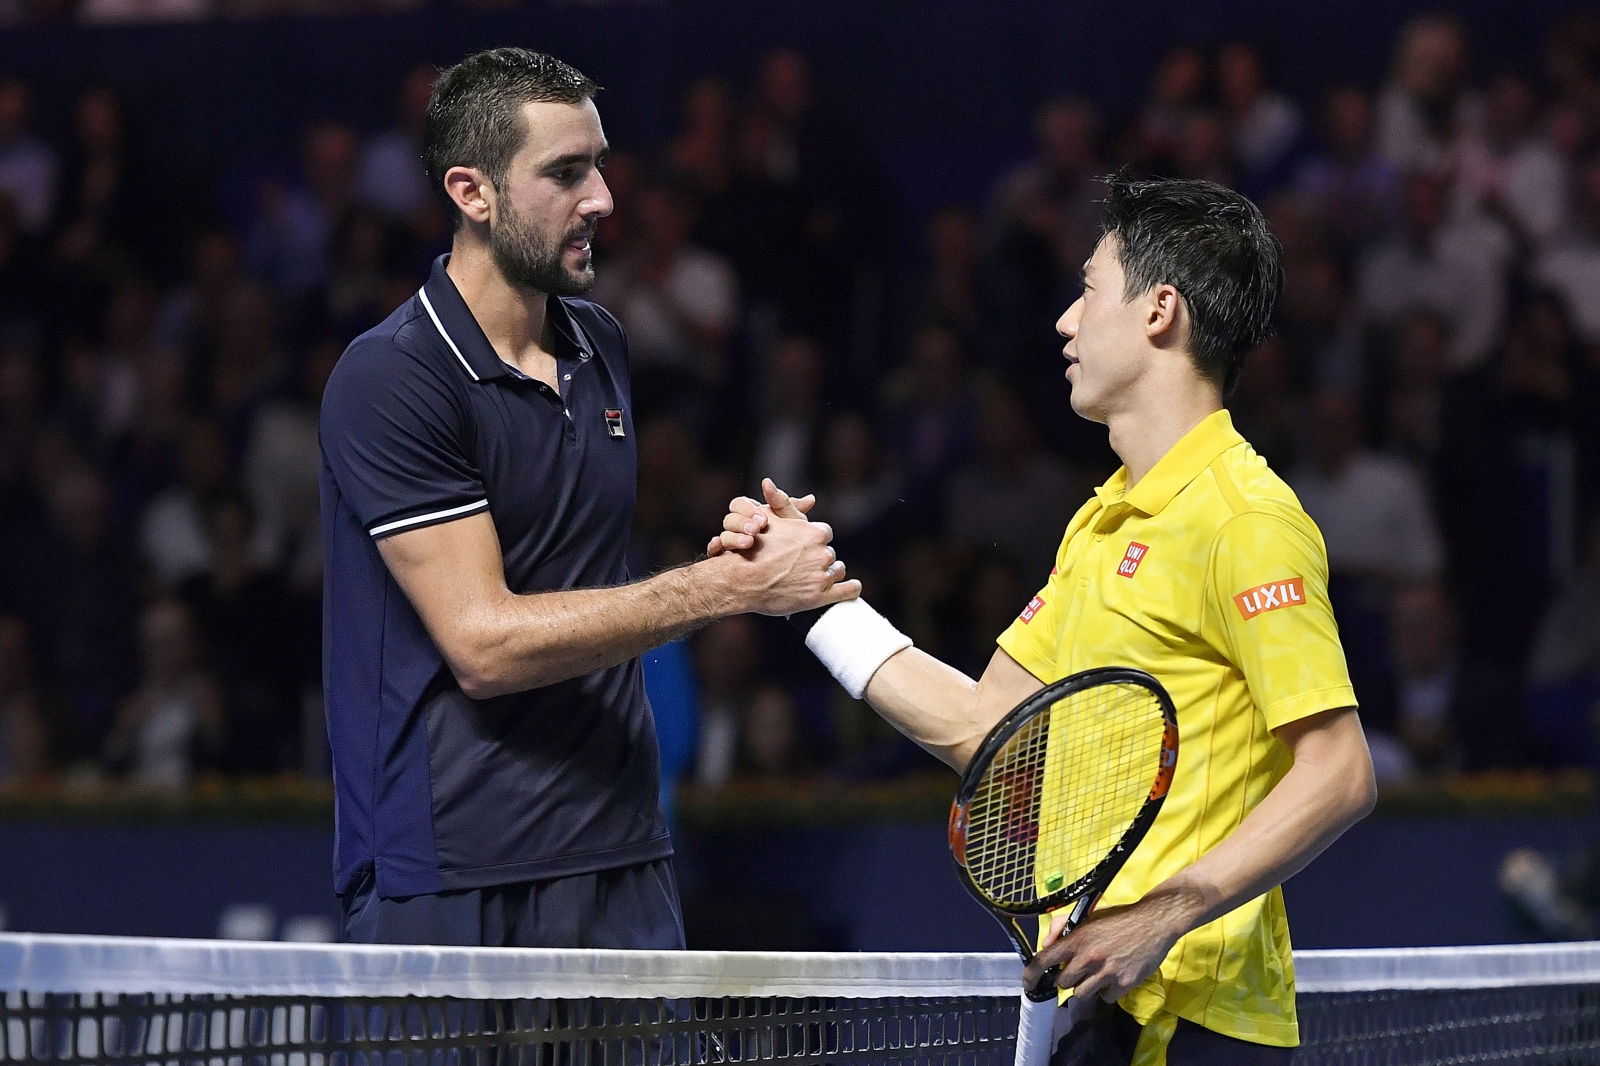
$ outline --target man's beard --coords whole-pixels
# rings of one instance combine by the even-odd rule
[[[509,281],[544,293],[562,296],[575,296],[589,291],[596,282],[591,257],[585,257],[581,268],[575,271],[567,269],[563,262],[566,242],[592,235],[593,226],[581,226],[566,234],[556,243],[548,242],[525,217],[503,206],[498,221],[490,228],[490,247],[496,265]]]

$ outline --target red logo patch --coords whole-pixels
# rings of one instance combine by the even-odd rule
[[[1130,578],[1134,576],[1142,560],[1148,551],[1148,546],[1137,542],[1130,542],[1125,554],[1118,567],[1117,572],[1120,576]]]
[[[1024,609],[1019,617],[1024,624],[1028,624],[1045,604],[1045,602],[1041,596],[1035,595]]]
[[[1303,578],[1294,577],[1287,580],[1267,583],[1236,594],[1233,598],[1243,618],[1249,620],[1260,613],[1305,604]]]

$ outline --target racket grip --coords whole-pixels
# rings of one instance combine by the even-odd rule
[[[1030,994],[1024,994],[1021,998],[1015,1052],[1015,1066],[1047,1066],[1052,1052],[1052,1041],[1055,1018],[1058,1007],[1053,982],[1047,982],[1046,986],[1052,991],[1047,1000],[1034,1000]]]

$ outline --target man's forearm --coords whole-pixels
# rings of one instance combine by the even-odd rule
[[[710,621],[744,610],[737,592],[716,560],[705,560],[623,586],[519,595],[507,592],[496,601],[474,606],[460,623],[472,627],[471,651],[450,664],[464,692],[478,699],[541,687],[614,666],[688,633]]]
[[[1043,685],[1004,652],[998,650],[978,683],[954,668],[916,648],[907,648],[888,659],[871,678],[864,695],[869,704],[898,730],[957,771],[962,772],[994,724],[1024,698]]]
[[[1148,893],[1140,904],[1142,918],[1169,926],[1175,937],[1210,922],[1267,892],[1304,868],[1355,822],[1370,812],[1374,797],[1370,760],[1354,709],[1328,713],[1342,715],[1333,743],[1322,743],[1297,753],[1296,764],[1229,836],[1201,858]]]

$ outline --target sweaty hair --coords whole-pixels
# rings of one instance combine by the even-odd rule
[[[1125,275],[1124,299],[1131,300],[1162,284],[1171,284],[1187,303],[1190,320],[1189,349],[1198,369],[1227,396],[1237,384],[1246,354],[1269,337],[1274,308],[1283,283],[1280,249],[1260,210],[1246,197],[1215,183],[1198,180],[1131,181],[1119,174],[1104,179],[1111,192],[1105,202],[1101,234],[1116,237],[1115,250]]]
[[[429,181],[457,226],[463,221],[459,210],[444,191],[444,174],[454,166],[478,169],[496,189],[503,188],[508,166],[526,137],[521,108],[532,101],[577,104],[593,97],[602,88],[578,70],[550,56],[521,48],[504,47],[480,52],[441,72],[434,86],[428,106],[423,139],[423,157]]]

